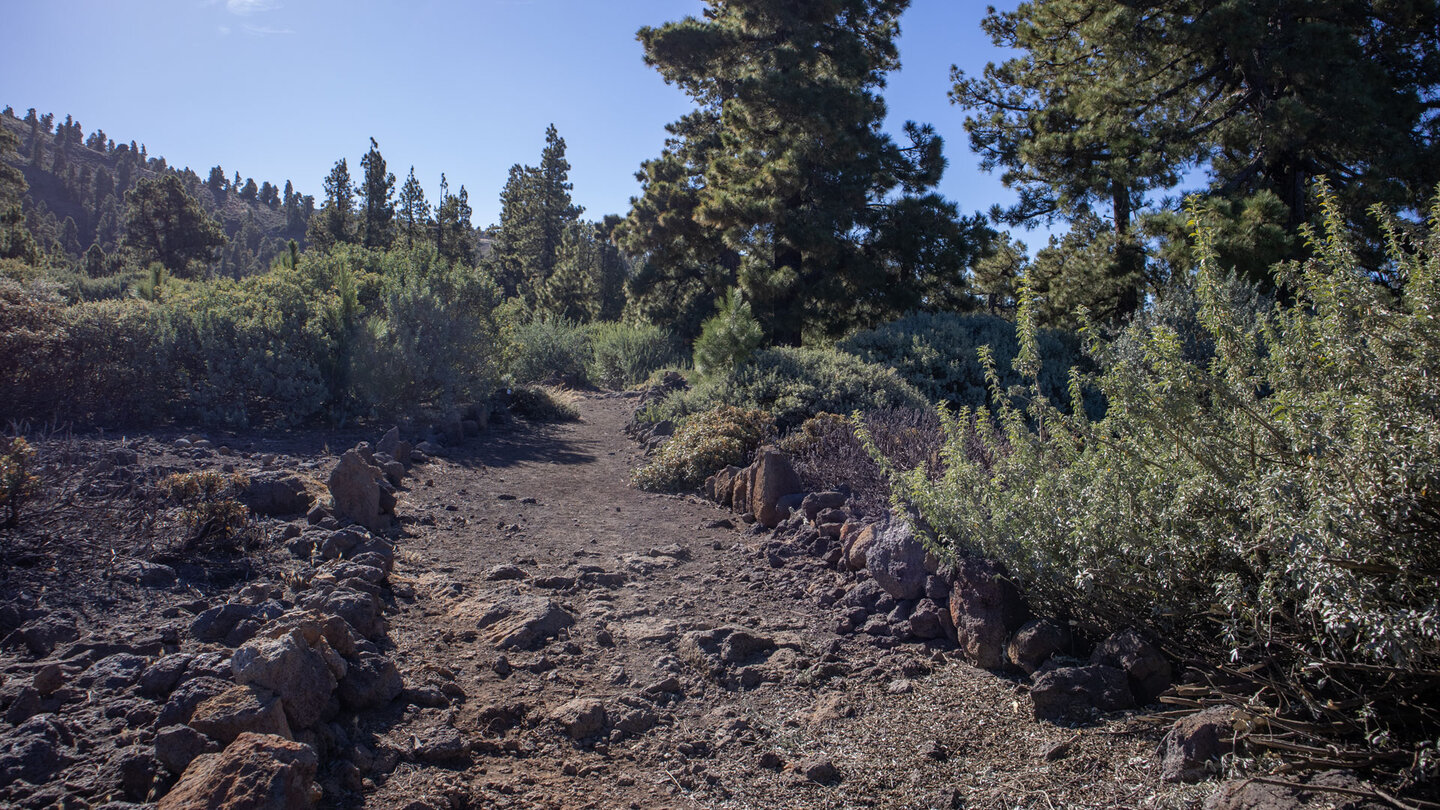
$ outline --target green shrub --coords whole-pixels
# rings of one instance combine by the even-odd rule
[[[510,333],[507,351],[507,368],[511,380],[518,384],[542,382],[554,382],[575,387],[587,384],[586,367],[590,351],[585,329],[569,321],[540,317],[515,327]]]
[[[764,411],[723,405],[690,416],[679,425],[670,439],[660,446],[649,463],[637,470],[634,479],[640,488],[651,491],[677,492],[696,489],[711,475],[729,465],[746,465],[757,447],[774,434],[774,420]]]
[[[0,417],[7,420],[39,415],[48,416],[62,395],[64,380],[57,378],[55,367],[63,355],[66,338],[63,302],[54,286],[35,282],[23,282],[7,277],[0,277]]]
[[[942,553],[984,555],[1002,563],[1022,584],[1035,608],[1100,632],[1135,623],[1173,644],[1264,667],[1266,681],[1316,717],[1345,724],[1367,716],[1371,745],[1440,720],[1434,697],[1415,699],[1425,674],[1440,668],[1440,484],[1440,378],[1440,333],[1433,320],[1440,307],[1440,198],[1423,243],[1410,244],[1392,233],[1390,261],[1401,283],[1396,291],[1375,283],[1358,263],[1333,199],[1324,196],[1324,233],[1306,232],[1316,256],[1305,265],[1276,268],[1295,300],[1255,311],[1217,268],[1202,228],[1194,293],[1200,341],[1163,319],[1139,319],[1112,348],[1099,352],[1108,411],[1100,421],[1062,413],[1036,395],[1025,414],[1002,401],[980,430],[987,446],[1007,445],[986,464],[968,460],[961,444],[968,414],[945,415],[947,469],[938,481],[918,472],[897,475],[895,489],[937,530]],[[1037,367],[1032,298],[1022,304],[1022,348],[1016,364],[1033,385]]]
[[[704,322],[694,345],[693,361],[697,371],[706,376],[718,375],[744,364],[764,342],[764,331],[752,312],[749,303],[745,301],[737,290],[732,289],[717,302],[718,313]]]
[[[859,333],[841,342],[837,347],[866,361],[891,367],[930,399],[957,407],[977,408],[992,404],[979,353],[980,347],[989,346],[1003,391],[1023,382],[1012,366],[1020,347],[1014,323],[989,314],[920,313]],[[1089,368],[1090,364],[1082,354],[1078,338],[1069,332],[1045,329],[1038,333],[1039,350],[1043,360],[1039,382],[1041,391],[1054,402],[1068,404],[1068,381],[1071,367]],[[1100,405],[1092,395],[1088,408],[1094,414]]]
[[[930,406],[925,397],[890,368],[865,362],[857,357],[832,349],[802,348],[773,348],[757,352],[748,363],[712,376],[693,389],[671,396],[656,409],[655,415],[668,418],[709,409],[720,403],[758,409],[771,414],[782,432],[795,428],[808,418],[822,412],[845,413],[896,408],[926,409]]]
[[[498,285],[480,271],[441,261],[432,248],[394,254],[382,274],[383,281],[356,337],[351,373],[357,403],[363,410],[392,415],[414,413],[423,408],[447,412],[463,404],[486,400],[496,388],[500,371],[496,359],[498,335],[494,314],[501,295]]]
[[[650,324],[634,325],[612,322],[599,322],[586,327],[591,349],[586,375],[592,383],[618,389],[643,383],[655,371],[675,363],[675,356],[672,337],[661,328]]]

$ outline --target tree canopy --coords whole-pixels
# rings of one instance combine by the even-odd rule
[[[972,262],[979,222],[959,220],[954,207],[932,192],[944,169],[940,138],[928,126],[906,125],[909,144],[903,148],[881,129],[886,109],[880,94],[886,73],[898,67],[898,19],[909,0],[821,0],[802,4],[763,0],[709,0],[703,15],[639,31],[647,62],[694,99],[698,110],[673,126],[666,152],[641,170],[644,195],[635,202],[621,237],[628,245],[679,257],[684,270],[640,270],[636,283],[693,285],[706,277],[732,277],[774,340],[798,344],[803,333],[833,335],[931,301]],[[928,226],[898,234],[915,216]]]
[[[157,261],[176,277],[191,275],[191,264],[215,261],[218,252],[228,241],[222,229],[186,191],[178,176],[170,173],[155,178],[141,180],[127,193],[124,223],[126,244],[140,255],[143,261]]]

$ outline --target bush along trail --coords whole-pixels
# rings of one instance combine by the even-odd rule
[[[0,608],[0,805],[23,807],[372,807],[447,810],[498,807],[1364,807],[1365,788],[1352,774],[1329,770],[1299,778],[1312,789],[1206,781],[1230,748],[1239,714],[1220,708],[1174,720],[1156,700],[1177,694],[1178,666],[1135,631],[1085,642],[1059,623],[1031,615],[1003,574],[979,561],[945,568],[920,545],[909,518],[862,510],[841,491],[804,493],[786,455],[765,447],[748,468],[728,468],[704,482],[705,497],[646,494],[630,483],[648,448],[625,436],[640,393],[582,395],[578,421],[536,426],[479,408],[425,435],[394,430],[342,452],[236,436],[233,449],[201,436],[36,443],[55,495],[38,496],[30,529],[7,537],[6,597]],[[46,513],[66,516],[85,506],[92,535],[112,529],[106,553],[93,541],[58,542],[44,532]],[[161,544],[134,527],[143,507],[174,517],[184,539]]]

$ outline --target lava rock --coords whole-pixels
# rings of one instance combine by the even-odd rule
[[[175,787],[160,800],[156,810],[185,810],[189,808],[215,808],[219,810],[293,810],[312,807],[318,797],[313,781],[319,764],[316,752],[310,746],[275,736],[244,733],[221,753],[197,758],[188,767]]]

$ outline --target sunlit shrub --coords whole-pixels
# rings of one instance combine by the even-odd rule
[[[455,264],[442,264],[432,250],[393,257],[371,311],[367,314],[355,348],[353,374],[356,397],[363,408],[384,413],[411,413],[424,406],[445,412],[463,404],[487,399],[499,377],[497,325],[493,316],[500,299],[500,288],[483,272]]]
[[[969,460],[963,440],[970,413],[942,414],[946,440],[943,477],[933,481],[922,469],[898,475],[894,487],[936,530],[944,555],[982,554],[1004,564],[1043,613],[1074,619],[1097,633],[1134,623],[1173,643],[1267,666],[1282,689],[1316,716],[1347,724],[1359,714],[1372,718],[1371,743],[1423,713],[1431,724],[1440,720],[1434,702],[1412,701],[1423,675],[1440,664],[1440,469],[1440,382],[1433,371],[1440,366],[1440,199],[1435,203],[1427,237],[1409,242],[1387,221],[1395,289],[1380,285],[1360,267],[1333,199],[1322,196],[1325,228],[1307,233],[1315,259],[1276,269],[1293,300],[1259,308],[1216,264],[1201,226],[1192,323],[1178,315],[1138,319],[1112,347],[1095,346],[1103,369],[1096,380],[1109,405],[1099,421],[1059,411],[1033,384],[1038,370],[1032,298],[1022,301],[1020,369],[1032,386],[1026,412],[1003,401],[979,420],[986,447],[1006,446],[985,465]]]
[[[1012,366],[1020,347],[1014,323],[989,314],[920,313],[859,333],[841,342],[837,347],[866,361],[894,368],[900,376],[935,402],[946,402],[952,407],[976,408],[991,404],[989,388],[979,357],[979,348],[989,346],[1003,391],[1023,382]],[[1068,384],[1070,367],[1090,368],[1075,335],[1063,331],[1046,329],[1036,332],[1042,364],[1039,379],[1040,389],[1054,402],[1068,406]],[[1093,396],[1087,406],[1097,416],[1100,403]]]
[[[565,390],[543,385],[527,385],[514,387],[509,391],[508,406],[510,413],[532,422],[565,422],[578,420],[580,416],[579,411],[574,404],[572,394]]]
[[[569,321],[542,317],[514,327],[509,331],[509,342],[506,352],[508,373],[513,383],[553,382],[576,387],[587,383],[586,367],[591,352],[584,327]]]
[[[181,521],[187,533],[181,547],[186,550],[204,545],[217,549],[228,550],[250,522],[250,511],[237,499],[249,483],[244,476],[237,474],[225,474],[211,470],[186,473],[175,473],[160,481],[159,489],[164,497],[181,508]]]
[[[648,324],[635,325],[610,322],[602,322],[589,325],[586,330],[590,346],[590,352],[586,375],[591,383],[618,389],[642,383],[656,370],[673,364],[676,359],[671,335],[659,327]]]
[[[676,394],[657,408],[656,415],[669,418],[705,410],[723,404],[762,410],[772,415],[782,433],[794,428],[808,418],[822,412],[841,413],[899,408],[923,409],[930,406],[925,397],[888,367],[867,363],[854,356],[832,349],[808,348],[773,348],[757,352],[746,364],[708,378],[690,391]]]
[[[676,429],[672,437],[659,447],[649,463],[639,469],[635,475],[636,485],[645,490],[675,492],[697,489],[710,475],[727,466],[747,464],[757,447],[774,435],[774,419],[764,411],[722,405],[686,418]]]

